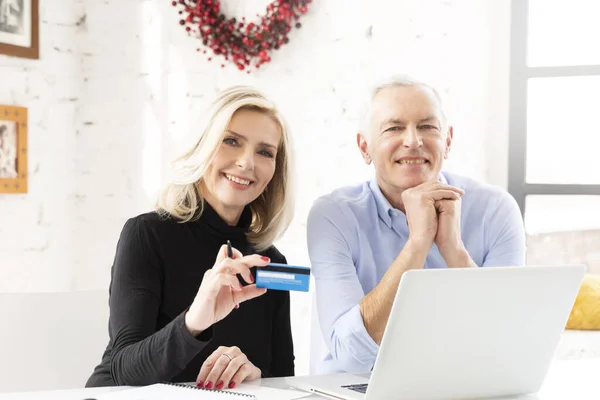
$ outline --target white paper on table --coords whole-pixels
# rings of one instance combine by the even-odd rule
[[[257,400],[291,400],[303,398],[311,395],[310,393],[301,391],[286,389],[279,389],[256,385],[248,384],[243,384],[238,387],[233,389],[226,389],[229,391],[240,393],[256,395]]]
[[[79,400],[91,398],[96,398],[97,396],[124,391],[130,388],[123,386],[121,387],[114,387],[94,388],[45,391],[20,392],[16,393],[0,393],[0,400]]]

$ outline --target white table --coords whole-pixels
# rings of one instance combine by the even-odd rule
[[[600,359],[595,359],[591,360],[575,360],[555,361],[551,367],[544,383],[538,394],[509,398],[504,398],[501,400],[600,400]],[[264,379],[270,386],[282,388],[290,388],[281,378],[277,379]],[[313,395],[303,398],[309,400],[319,399],[323,400],[323,397]]]
[[[511,400],[596,400],[600,399],[600,384],[597,380],[600,376],[600,359],[598,360],[579,360],[557,361],[553,364],[539,393],[532,395],[516,397]],[[0,394],[0,400],[82,400],[86,398],[92,398],[97,395],[117,390],[126,390],[126,388],[116,387],[112,388],[102,388],[80,389],[40,392],[32,392]],[[282,389],[292,389],[288,383],[289,378],[269,378],[255,381],[247,385],[254,386],[263,386]],[[308,400],[323,399],[323,397],[312,395],[302,398]],[[510,400],[505,397],[503,400]]]

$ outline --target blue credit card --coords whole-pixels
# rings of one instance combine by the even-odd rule
[[[274,290],[291,291],[299,291],[308,292],[310,280],[310,268],[276,263],[271,263],[264,267],[258,267],[256,270],[256,287],[263,288]]]

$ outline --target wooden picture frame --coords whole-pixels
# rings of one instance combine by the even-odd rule
[[[28,112],[27,108],[14,106],[0,106],[0,193],[27,193],[28,187],[28,161],[27,157],[28,123]]]
[[[0,0],[0,54],[17,57],[33,59],[39,59],[39,0]]]

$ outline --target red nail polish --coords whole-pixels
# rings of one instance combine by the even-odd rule
[[[219,381],[216,386],[216,389],[222,389],[224,385],[224,382],[223,381]]]
[[[197,383],[197,387],[201,388],[203,387],[203,383],[202,381],[198,381]]]
[[[250,283],[254,283],[254,278],[251,274],[249,277]]]
[[[206,389],[212,389],[213,383],[210,381],[208,381],[205,386]]]
[[[230,389],[234,388],[236,384],[234,383],[236,382],[231,381],[233,382],[230,382],[228,386]]]
[[[265,256],[261,256],[261,259],[264,261],[268,261],[266,262],[270,261],[270,258]]]

